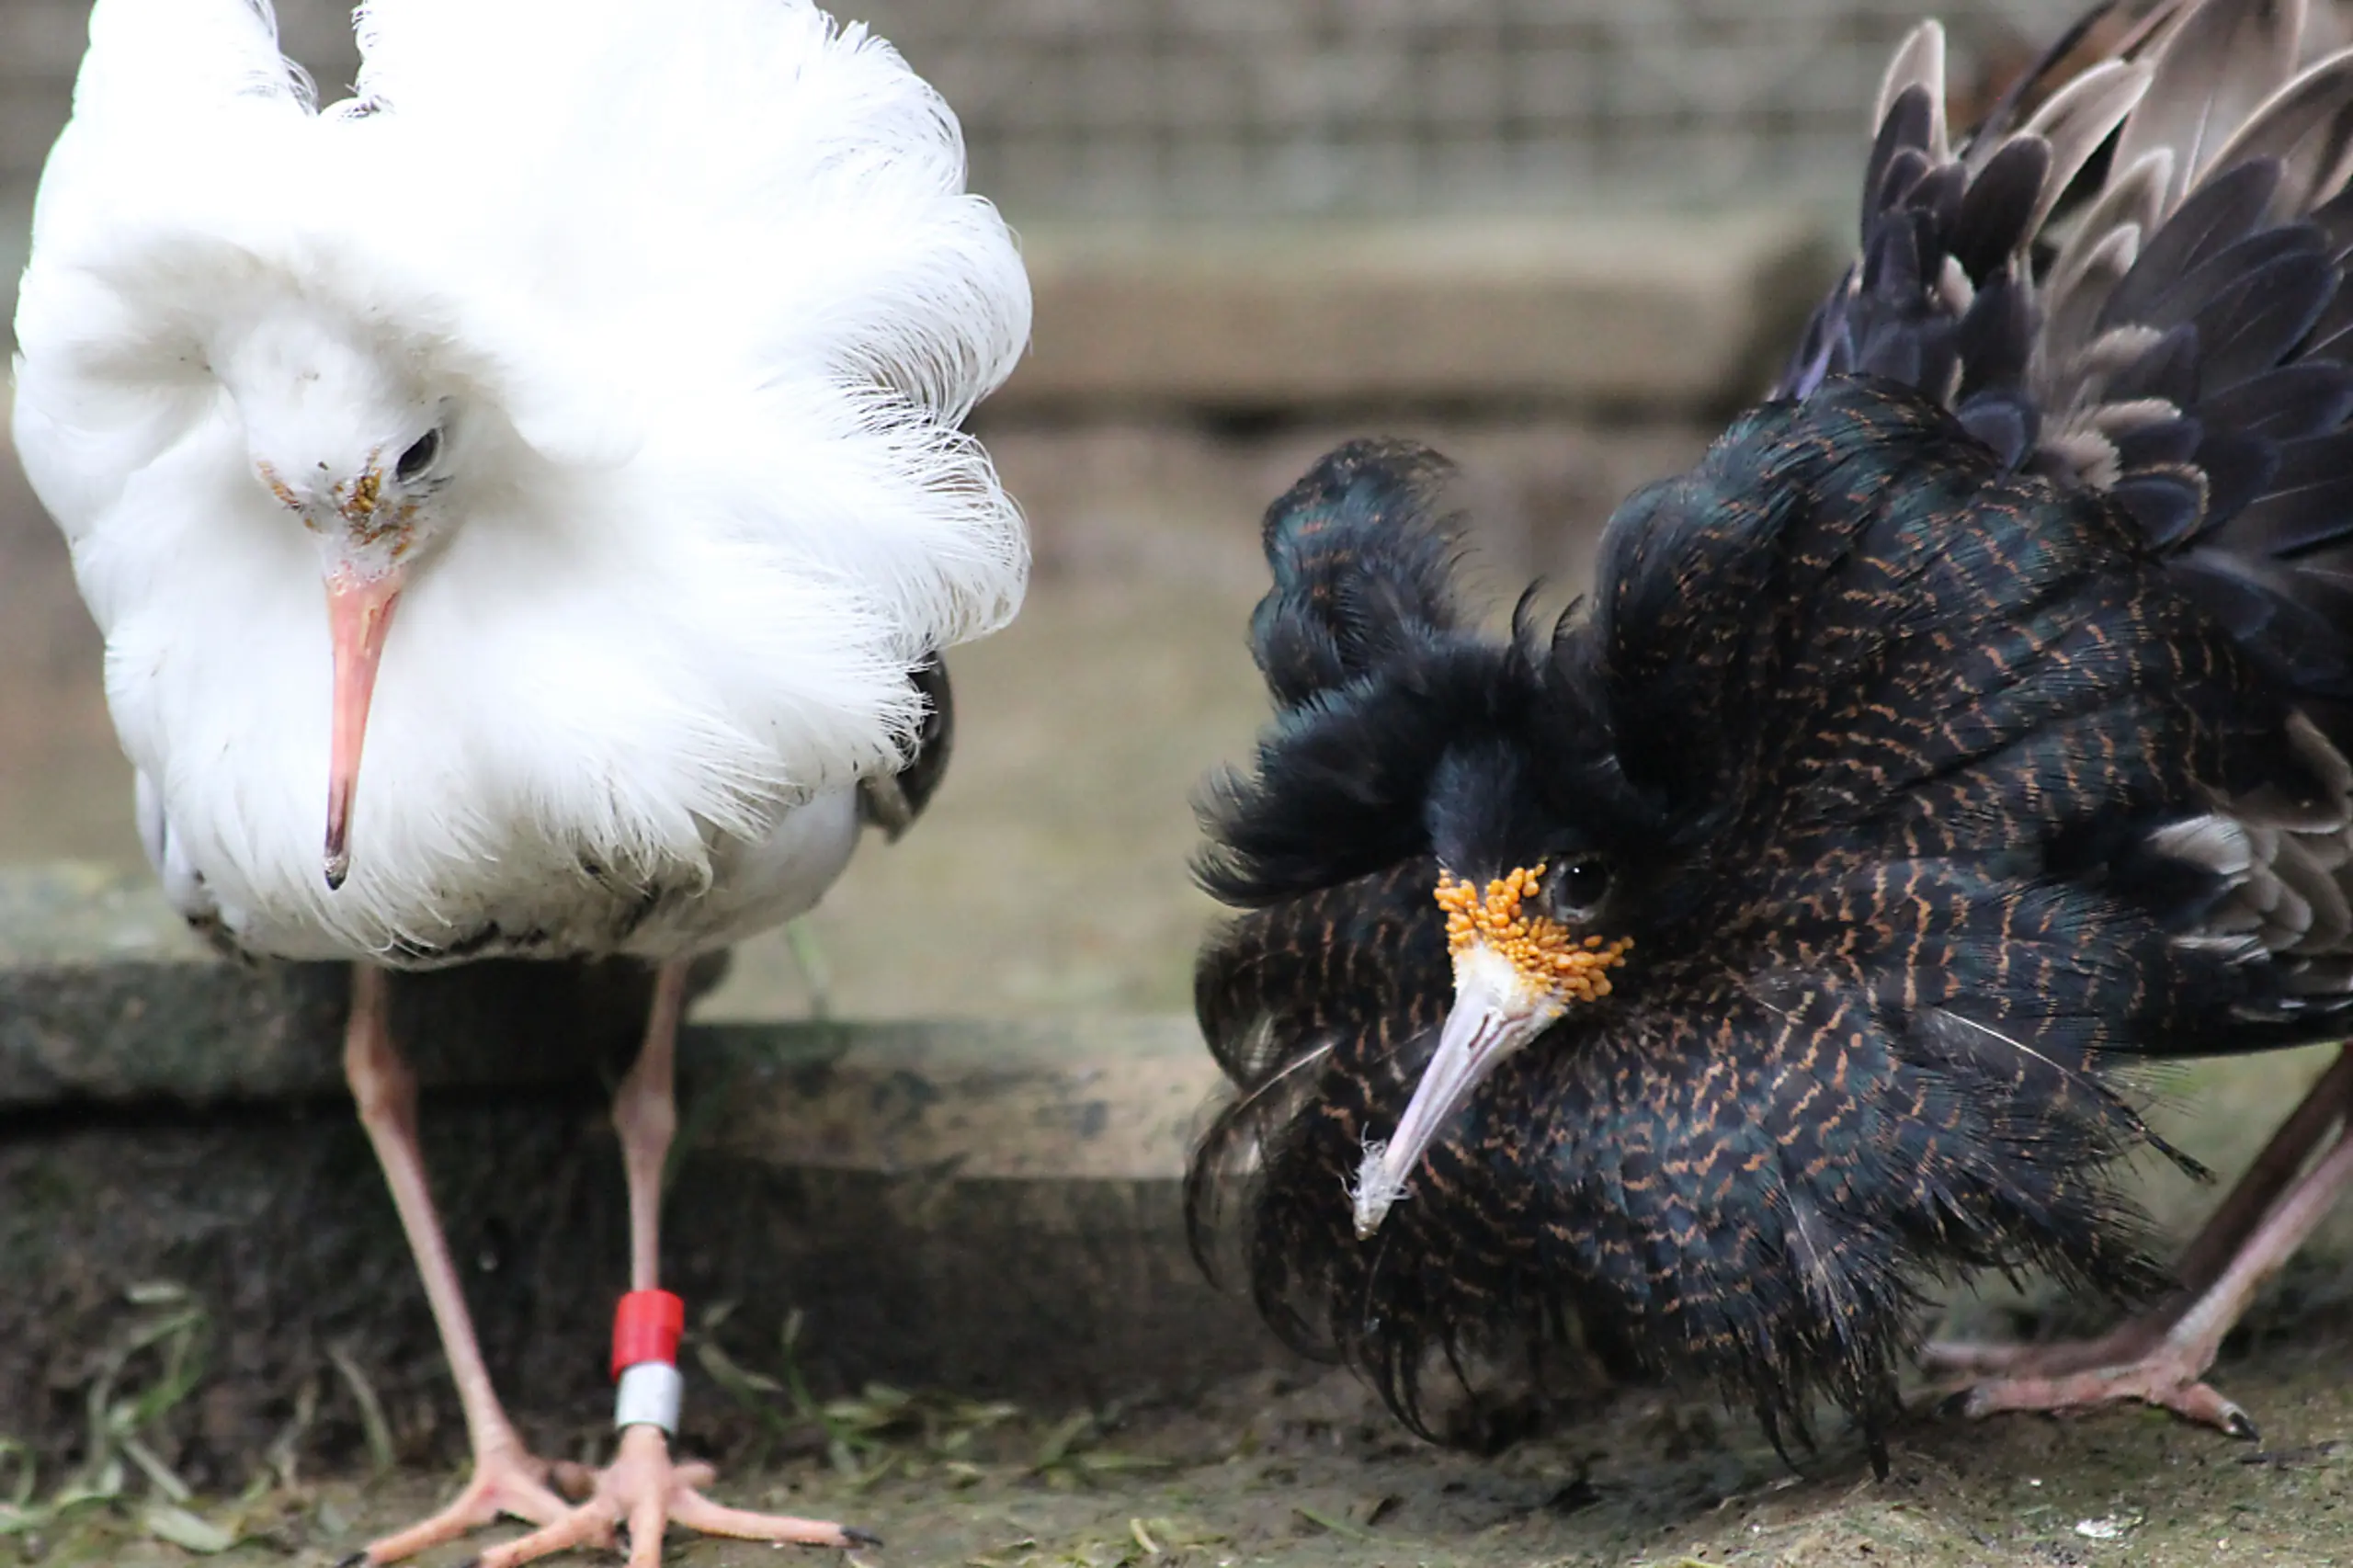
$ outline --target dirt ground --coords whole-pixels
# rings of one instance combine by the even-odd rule
[[[882,1535],[884,1548],[848,1554],[855,1565],[958,1568],[1495,1568],[1942,1565],[2337,1563],[2353,1562],[2353,1392],[2343,1377],[2353,1322],[2324,1313],[2224,1361],[2219,1379],[2262,1423],[2259,1443],[2237,1442],[2137,1407],[2063,1421],[2027,1416],[1972,1424],[1927,1408],[1895,1437],[1891,1477],[1877,1482],[1852,1441],[1832,1435],[1794,1471],[1746,1423],[1703,1400],[1624,1393],[1564,1433],[1488,1460],[1438,1451],[1404,1436],[1345,1375],[1249,1381],[1181,1409],[1154,1408],[1054,1419],[944,1400],[841,1402],[824,1419],[779,1425],[779,1449],[832,1451],[755,1461],[714,1489],[729,1503],[847,1519]],[[397,1471],[376,1481],[299,1478],[232,1502],[193,1498],[176,1523],[132,1505],[89,1506],[0,1542],[0,1562],[179,1564],[192,1554],[153,1532],[198,1542],[222,1564],[318,1567],[430,1509],[458,1478]],[[794,1560],[782,1549],[673,1535],[665,1561],[680,1568],[746,1568]],[[454,1546],[421,1558],[424,1568],[456,1568],[474,1547]]]

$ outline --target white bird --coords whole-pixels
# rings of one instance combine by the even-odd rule
[[[631,1193],[633,1290],[655,1290],[657,1177],[674,1124],[669,1072],[686,960],[807,910],[845,866],[864,815],[900,827],[934,775],[938,650],[997,628],[1017,609],[1028,566],[1021,518],[960,421],[1009,370],[1028,338],[1029,298],[1017,251],[995,209],[968,193],[954,116],[887,44],[794,0],[376,0],[357,13],[363,62],[352,98],[323,109],[280,50],[267,0],[97,0],[71,118],[45,168],[17,324],[15,440],[107,641],[106,681],[149,853],[179,910],[249,953],[357,963],[346,1068],[417,1259],[467,1415],[475,1471],[451,1508],[363,1554],[385,1563],[511,1513],[543,1528],[480,1559],[495,1568],[630,1529],[632,1563],[655,1562],[665,1518],[721,1534],[840,1544],[855,1532],[717,1508],[669,1461],[662,1412],[623,1426],[619,1459],[577,1507],[558,1499],[493,1394],[418,1162],[413,1080],[385,1031],[383,972],[490,955],[633,955],[662,965],[645,1049],[615,1103]]]

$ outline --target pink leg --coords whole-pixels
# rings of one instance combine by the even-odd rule
[[[2353,1046],[2346,1046],[2279,1127],[2242,1179],[2187,1248],[2178,1267],[2186,1297],[2210,1289],[2240,1250],[2245,1237],[2258,1225],[2332,1128],[2343,1122],[2353,1103]]]
[[[2353,1177],[2353,1048],[2348,1045],[2278,1131],[2250,1170],[2186,1251],[2179,1271],[2186,1287],[2150,1313],[2094,1342],[2022,1347],[1932,1345],[1923,1358],[1937,1370],[1995,1376],[1968,1390],[1961,1406],[1972,1417],[2005,1410],[2071,1411],[2120,1399],[2138,1399],[2249,1439],[2257,1433],[2246,1413],[2201,1381],[2226,1336],[2263,1285],[2304,1242]],[[2337,1131],[2316,1165],[2298,1177],[2307,1157],[2333,1126]]]
[[[631,1290],[643,1291],[658,1288],[660,1217],[664,1173],[677,1123],[674,1088],[676,1038],[683,1015],[688,965],[682,960],[665,964],[657,973],[655,992],[644,1042],[638,1058],[616,1092],[612,1116],[623,1154],[631,1233]]]
[[[1960,1375],[2048,1375],[2126,1364],[2147,1353],[2213,1284],[2353,1101],[2353,1049],[2346,1049],[2314,1084],[2187,1247],[2176,1269],[2181,1287],[2151,1308],[2097,1339],[2041,1345],[1988,1345],[1942,1341],[1927,1346],[1921,1358],[1930,1370]]]
[[[622,1430],[616,1461],[592,1480],[589,1499],[524,1537],[485,1551],[470,1568],[511,1568],[564,1549],[611,1544],[620,1525],[630,1531],[629,1568],[658,1568],[664,1532],[668,1521],[707,1533],[784,1543],[837,1547],[879,1544],[870,1535],[835,1524],[724,1508],[707,1500],[696,1490],[714,1477],[709,1465],[673,1463],[665,1435],[657,1426],[635,1425]],[[613,1115],[622,1148],[631,1221],[631,1289],[658,1289],[659,1221],[663,1174],[676,1124],[673,1087],[676,1038],[683,1009],[687,960],[674,960],[661,969],[644,1046],[616,1095]]]
[[[391,1040],[387,1019],[385,971],[363,964],[355,967],[345,1055],[347,1075],[364,1127],[374,1147],[412,1250],[461,1402],[473,1459],[473,1476],[457,1499],[440,1513],[407,1529],[376,1541],[338,1566],[389,1563],[449,1540],[507,1514],[537,1522],[560,1516],[565,1506],[547,1485],[548,1466],[527,1451],[495,1396],[431,1198],[416,1137],[416,1087],[414,1074]]]

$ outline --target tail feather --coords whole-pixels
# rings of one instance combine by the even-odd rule
[[[1267,511],[1263,540],[1274,583],[1252,616],[1252,651],[1279,708],[1290,710],[1367,675],[1404,646],[1457,631],[1461,619],[1452,580],[1454,544],[1448,526],[1431,516],[1431,503],[1451,472],[1443,457],[1410,442],[1358,440],[1329,452]]]
[[[2237,130],[2253,124],[2296,70],[2306,14],[2304,0],[2245,0],[2233,4],[2177,5],[2151,36],[2146,52],[2154,69],[2149,91],[2121,131],[2117,148],[2118,161],[2129,167],[2144,150],[2164,146],[2174,153],[2174,165],[2165,201],[2168,208],[2179,201],[2208,170],[2226,166],[2221,156]]]
[[[259,105],[278,117],[308,113],[315,101],[312,82],[301,67],[281,55],[275,10],[269,0],[116,0],[91,12],[91,48],[76,78],[75,115],[116,123],[148,124],[177,115],[216,113],[232,104]]]
[[[2353,490],[2336,460],[2353,402],[2353,50],[2318,59],[2304,0],[2159,0],[2128,21],[2127,7],[2103,5],[2086,17],[1958,147],[1947,145],[1941,35],[1929,24],[1901,49],[1887,75],[1864,199],[1861,257],[1817,314],[1777,391],[1802,398],[1835,374],[1860,372],[1899,380],[1938,399],[2008,464],[2109,493],[2196,593],[2227,609],[2248,649],[2308,700],[2353,700],[2353,624],[2342,619],[2336,554],[2353,544]],[[2068,74],[2086,44],[2103,57]]]

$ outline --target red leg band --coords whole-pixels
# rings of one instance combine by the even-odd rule
[[[685,1322],[682,1299],[665,1290],[631,1290],[620,1299],[613,1328],[611,1372],[617,1381],[629,1367],[651,1361],[674,1366]]]

